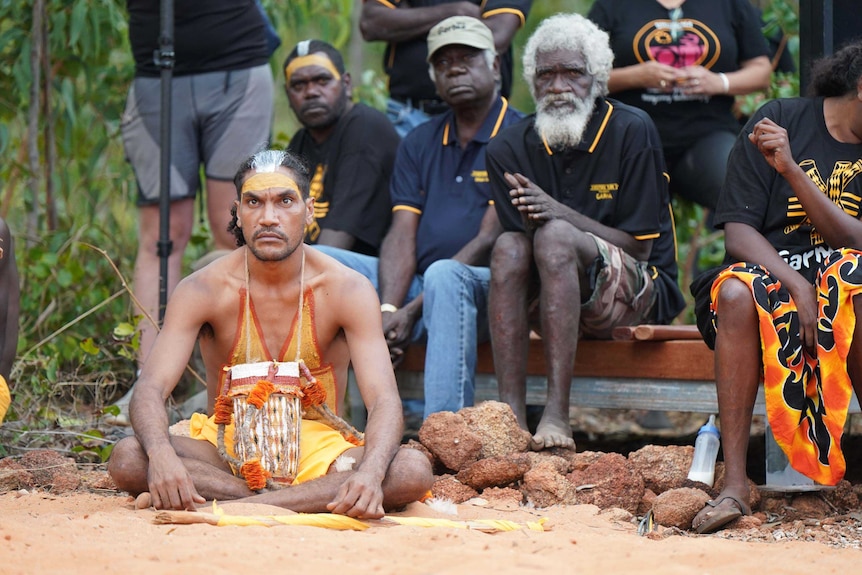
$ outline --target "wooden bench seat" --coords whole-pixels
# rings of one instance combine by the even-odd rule
[[[616,330],[612,341],[582,340],[579,344],[573,376],[571,398],[572,403],[583,407],[647,409],[713,413],[718,411],[714,382],[713,352],[704,344],[694,326],[638,326]],[[398,369],[399,388],[404,398],[422,398],[421,373],[424,369],[424,346],[412,345]],[[544,350],[541,339],[534,337],[530,341],[527,369],[528,379],[527,399],[529,404],[544,405],[546,398]],[[479,346],[476,373],[490,377],[476,377],[476,401],[498,399],[491,345],[486,343]]]

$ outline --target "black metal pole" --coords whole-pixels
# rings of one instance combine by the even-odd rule
[[[158,320],[160,327],[163,322],[168,293],[168,264],[173,245],[170,236],[170,184],[171,158],[172,76],[175,57],[173,41],[174,35],[174,7],[173,0],[161,0],[160,11],[160,19],[161,29],[158,49],[154,55],[156,65],[160,67],[161,91],[160,140],[160,168],[159,223],[160,227],[157,253],[160,259]]]

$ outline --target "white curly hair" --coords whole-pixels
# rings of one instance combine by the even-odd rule
[[[539,53],[545,53],[561,49],[575,51],[583,55],[587,70],[594,78],[598,95],[605,96],[609,93],[607,87],[614,56],[609,44],[609,35],[588,19],[578,14],[568,14],[560,13],[544,20],[534,32],[527,42],[523,57],[523,74],[534,100],[536,96],[534,81],[536,70],[536,58]]]

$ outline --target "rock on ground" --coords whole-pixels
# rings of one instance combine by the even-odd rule
[[[694,448],[690,446],[662,446],[649,445],[629,454],[628,458],[632,465],[633,470],[642,476],[646,487],[659,495],[667,490],[681,487],[687,479],[692,460]]]
[[[521,429],[513,412],[508,404],[496,401],[486,401],[476,406],[463,408],[457,413],[463,417],[470,429],[480,437],[482,444],[482,452],[479,458],[487,458],[525,452],[528,448],[531,436],[527,431]]]
[[[472,488],[459,482],[453,475],[445,475],[438,478],[432,486],[431,490],[432,494],[435,498],[448,500],[454,503],[462,503],[474,497],[478,496],[478,492]]]
[[[675,527],[685,531],[692,528],[692,521],[697,514],[706,504],[710,497],[707,493],[699,489],[691,488],[674,488],[666,491],[658,495],[654,500],[652,509],[655,522],[666,527]]]
[[[600,457],[591,465],[583,471],[574,471],[566,477],[575,487],[584,486],[592,487],[577,490],[576,502],[580,503],[593,504],[601,509],[618,508],[624,509],[632,514],[636,513],[644,492],[644,481],[640,474],[632,472],[625,457],[616,453],[609,453]]]
[[[530,461],[528,457],[522,454],[517,454],[504,457],[493,457],[482,459],[462,469],[456,476],[459,481],[479,491],[491,487],[503,487],[521,479],[530,467]]]
[[[470,429],[464,418],[452,412],[440,412],[429,415],[419,430],[419,441],[450,470],[459,471],[469,464],[478,460],[482,451],[482,442],[480,437]]]

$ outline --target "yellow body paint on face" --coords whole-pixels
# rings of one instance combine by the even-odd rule
[[[289,83],[292,75],[297,69],[308,66],[319,66],[325,68],[333,75],[336,80],[340,80],[341,76],[334,66],[331,60],[324,54],[319,52],[296,58],[289,63],[285,70],[285,75],[286,83]]]
[[[300,194],[300,191],[295,181],[289,176],[281,172],[267,172],[265,173],[256,173],[245,181],[242,186],[241,191],[243,193],[254,191],[260,191],[272,188],[283,187]]]

